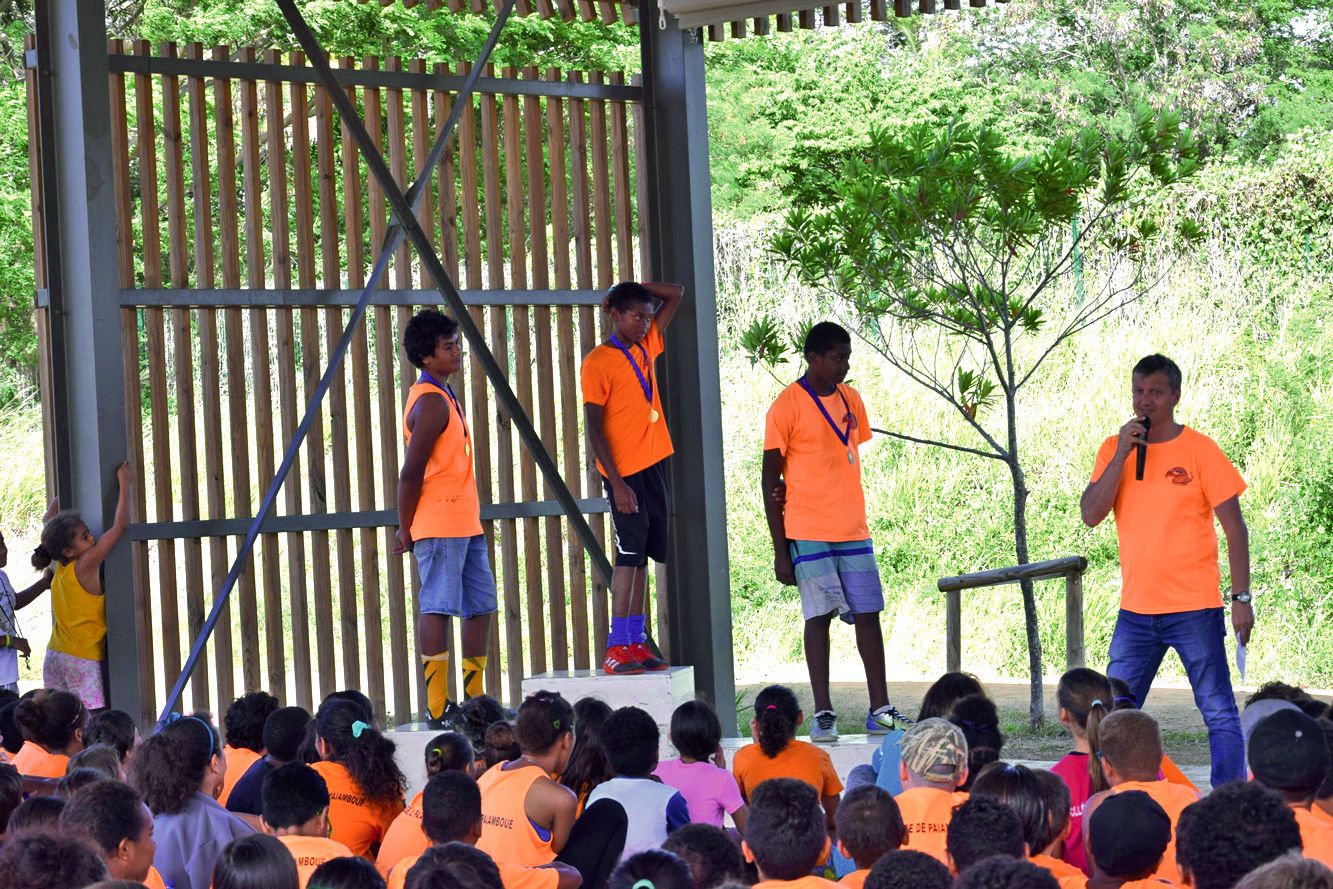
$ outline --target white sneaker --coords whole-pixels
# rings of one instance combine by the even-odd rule
[[[836,722],[836,713],[832,710],[822,710],[815,714],[810,736],[811,741],[817,743],[831,743],[838,741],[838,732]]]

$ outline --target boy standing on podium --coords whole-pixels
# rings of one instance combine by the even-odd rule
[[[585,357],[580,371],[587,433],[611,508],[616,548],[611,588],[612,616],[603,670],[610,675],[629,675],[668,669],[669,665],[646,646],[646,595],[648,559],[665,562],[670,508],[665,460],[674,452],[654,372],[654,360],[665,351],[664,334],[685,295],[682,287],[674,284],[623,282],[611,288],[602,304],[612,321],[612,335]]]

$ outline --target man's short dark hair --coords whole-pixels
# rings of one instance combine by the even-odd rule
[[[955,889],[1059,889],[1059,883],[1049,871],[1024,859],[1000,855],[996,855],[979,862],[960,875],[954,885]]]
[[[887,853],[872,868],[864,884],[864,889],[951,889],[953,878],[947,867],[931,855],[916,850],[898,849]]]
[[[118,710],[105,710],[92,716],[83,734],[83,742],[86,748],[96,745],[106,745],[115,749],[122,763],[134,748],[137,730],[134,720],[128,713]]]
[[[1237,781],[1221,786],[1183,811],[1176,826],[1176,855],[1181,869],[1190,873],[1194,889],[1231,889],[1246,874],[1260,866],[1302,846],[1301,836],[1294,814],[1276,793],[1255,782]]]
[[[482,813],[480,791],[475,781],[464,772],[449,771],[436,774],[429,779],[423,792],[422,806],[423,810],[422,828],[427,837],[434,843],[439,844],[461,841],[481,821]]]
[[[278,709],[268,716],[264,724],[263,735],[264,746],[267,753],[271,758],[280,762],[289,762],[297,760],[312,716],[304,708],[292,706]]]
[[[492,859],[484,852],[472,846],[457,842],[451,842],[445,845],[433,846],[421,855],[406,875],[405,889],[433,889],[437,886],[465,886],[471,889],[503,889],[498,869]]]
[[[709,824],[694,823],[683,826],[669,835],[661,847],[682,859],[689,866],[697,889],[710,889],[730,880],[742,880],[745,872],[743,856],[735,841],[722,828]]]
[[[149,816],[145,810],[142,796],[135,789],[121,782],[105,779],[83,789],[69,799],[58,819],[59,826],[81,832],[93,840],[103,853],[108,855],[114,853],[123,841],[137,839],[144,827],[144,822]]]
[[[225,743],[235,749],[248,749],[255,752],[262,752],[264,743],[263,732],[266,721],[270,714],[279,709],[280,703],[276,697],[264,691],[253,691],[236,698],[227,709],[223,721]]]
[[[458,324],[454,319],[435,309],[422,309],[409,320],[403,331],[403,349],[410,363],[418,368],[422,368],[424,359],[434,353],[438,347],[439,341],[453,336],[458,331]]]
[[[1024,838],[1022,825],[1017,815],[1010,807],[993,799],[975,797],[969,799],[955,810],[947,828],[946,845],[955,867],[960,874],[984,859],[998,855],[1020,858],[1024,857]]]
[[[814,324],[807,333],[803,345],[802,351],[804,355],[815,354],[822,355],[839,346],[851,344],[851,337],[847,330],[836,323],[824,321]]]
[[[772,880],[795,880],[810,873],[823,855],[827,838],[825,819],[817,792],[807,783],[795,779],[775,778],[760,783],[751,794],[745,840],[758,867],[765,877]]]
[[[641,283],[630,281],[618,283],[609,289],[605,300],[608,310],[623,311],[636,304],[648,303],[651,307],[655,303],[651,292]]]
[[[643,777],[651,774],[657,762],[660,737],[660,732],[654,719],[645,711],[636,707],[623,707],[614,711],[602,727],[600,738],[613,773],[618,776]]]
[[[1159,372],[1164,374],[1173,392],[1180,392],[1183,381],[1183,376],[1180,368],[1175,362],[1161,354],[1152,354],[1141,359],[1134,367],[1132,372],[1134,376],[1148,376]]]
[[[902,846],[907,833],[898,805],[888,792],[874,784],[855,788],[843,797],[835,816],[838,837],[854,861],[858,869],[869,869],[887,853]]]
[[[325,779],[313,768],[302,763],[293,762],[273,769],[264,776],[262,787],[262,816],[265,823],[276,829],[293,827],[307,822],[329,806],[330,798]]]

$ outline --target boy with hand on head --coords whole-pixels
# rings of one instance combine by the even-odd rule
[[[804,620],[804,646],[816,711],[810,740],[830,743],[838,738],[829,685],[829,629],[834,615],[855,626],[856,642],[866,671],[870,708],[865,725],[867,734],[885,734],[911,721],[890,704],[886,685],[884,644],[878,616],[883,609],[883,592],[866,520],[859,447],[871,438],[870,421],[858,392],[842,383],[849,371],[852,339],[845,329],[828,321],[812,326],[803,346],[807,367],[805,374],[779,394],[766,416],[761,485],[774,551],[774,573],[780,583],[799,588]]]
[[[857,869],[842,878],[839,882],[853,889],[862,889],[874,865],[888,853],[900,848],[906,839],[907,831],[896,803],[888,792],[874,785],[865,785],[850,791],[843,797],[836,814],[838,845],[841,854],[855,863]]]
[[[462,366],[462,349],[457,321],[434,309],[423,309],[410,320],[403,333],[403,347],[409,361],[422,372],[409,390],[402,419],[406,450],[398,487],[399,523],[395,553],[413,552],[420,578],[418,631],[427,702],[428,726],[437,731],[451,727],[458,707],[448,697],[450,616],[461,618],[461,647],[464,697],[482,695],[491,622],[497,607],[496,589],[482,527],[469,424],[448,381]]]
[[[475,846],[481,834],[482,824],[481,794],[474,780],[462,772],[452,771],[438,773],[430,778],[423,793],[423,828],[429,841],[438,849],[452,842]],[[578,889],[582,881],[579,872],[570,866],[556,862],[536,867],[524,867],[503,862],[495,862],[505,889]],[[407,882],[407,876],[421,856],[415,855],[401,860],[390,869],[388,880],[388,889],[403,889]]]
[[[1292,811],[1300,831],[1304,856],[1333,867],[1333,827],[1311,812],[1313,802],[1329,771],[1330,757],[1324,733],[1318,721],[1297,710],[1281,710],[1260,721],[1249,738],[1248,753],[1250,771],[1255,781],[1277,792]]]
[[[761,783],[750,798],[750,815],[742,850],[745,859],[756,866],[760,880],[754,889],[829,889],[838,885],[810,873],[829,855],[830,843],[818,795],[811,785],[794,779],[776,778]]]
[[[261,815],[263,810],[262,791],[265,777],[276,768],[298,760],[311,719],[310,713],[300,707],[285,707],[273,711],[265,721],[262,734],[264,755],[254,762],[234,784],[225,806],[228,810],[238,814]],[[228,767],[229,773],[233,766],[230,761]]]
[[[330,797],[324,777],[308,765],[293,762],[274,769],[263,779],[262,800],[264,829],[282,842],[295,860],[301,885],[304,889],[314,871],[324,862],[334,858],[348,857],[353,854],[347,846],[330,838],[329,813]]]
[[[606,798],[621,803],[628,817],[628,827],[622,860],[640,851],[660,847],[670,833],[690,822],[688,806],[680,792],[655,778],[652,774],[658,763],[659,731],[653,717],[637,707],[623,707],[613,712],[602,728],[600,737],[614,777],[598,785],[588,797],[588,806]]]
[[[968,751],[961,729],[943,719],[930,717],[910,727],[903,736],[900,775],[904,791],[895,797],[908,832],[905,847],[927,853],[947,865],[946,834],[956,806],[968,800],[968,794],[956,790],[967,778]]]
[[[1060,880],[1062,889],[1162,889],[1179,884],[1160,877],[1164,857],[1173,842],[1173,823],[1165,810],[1144,790],[1124,790],[1118,793],[1100,794],[1090,799],[1085,811],[1088,860],[1092,870],[1092,877],[1075,876]]]
[[[585,356],[580,373],[586,428],[612,511],[617,553],[611,583],[612,615],[603,670],[610,675],[629,675],[667,669],[669,665],[650,651],[645,643],[647,560],[666,562],[670,507],[665,460],[674,452],[652,366],[665,349],[664,335],[683,298],[683,288],[674,284],[623,282],[611,288],[603,302],[613,329],[611,336]]]

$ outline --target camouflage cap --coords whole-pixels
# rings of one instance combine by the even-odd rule
[[[908,770],[917,776],[933,783],[956,784],[962,780],[968,760],[968,750],[966,741],[961,729],[942,718],[930,718],[920,721],[908,728],[901,741],[901,760]]]

